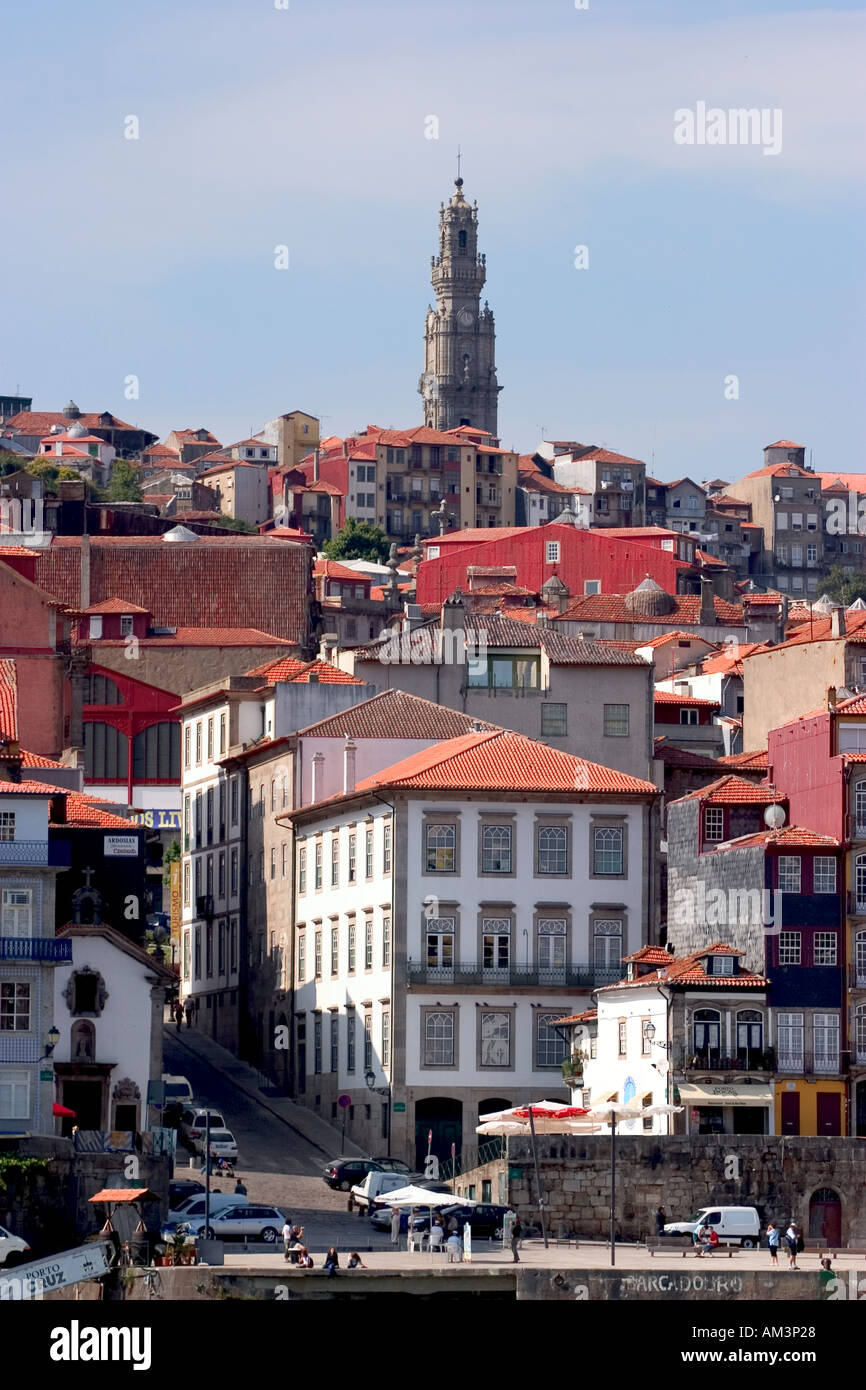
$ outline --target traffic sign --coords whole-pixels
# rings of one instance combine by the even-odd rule
[[[347,1094],[341,1094],[338,1098],[338,1105],[342,1108],[347,1108],[351,1106],[352,1102],[351,1096]]]
[[[406,1113],[406,1103],[402,1102],[394,1102],[392,1109],[393,1108],[394,1113]]]

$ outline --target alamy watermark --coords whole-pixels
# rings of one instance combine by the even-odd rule
[[[695,884],[677,885],[669,900],[669,923],[684,926],[697,922],[711,926],[725,927],[735,925],[760,927],[768,935],[777,935],[782,929],[782,894],[771,889],[709,888],[701,880]]]
[[[406,665],[466,665],[470,677],[482,677],[487,671],[487,642],[485,632],[468,633],[460,628],[438,630],[428,642],[425,635],[419,640],[412,629],[391,628],[379,650],[378,659],[383,664]]]
[[[694,109],[681,107],[674,112],[674,142],[680,145],[740,146],[745,145],[760,146],[764,156],[777,156],[782,150],[782,110],[778,108],[728,108],[708,107],[706,101],[698,100]]]

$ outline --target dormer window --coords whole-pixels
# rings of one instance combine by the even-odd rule
[[[120,631],[121,637],[125,637],[133,635],[133,615],[121,615],[120,622]]]
[[[704,836],[706,842],[721,842],[724,838],[724,809],[719,807],[707,807],[704,812]]]
[[[706,958],[706,974],[718,977],[722,976],[729,977],[735,975],[735,957],[726,955],[714,955]]]

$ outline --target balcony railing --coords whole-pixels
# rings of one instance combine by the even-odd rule
[[[525,986],[560,986],[587,989],[615,983],[623,977],[621,968],[598,969],[589,963],[574,964],[567,968],[547,968],[513,964],[501,969],[486,968],[476,962],[463,962],[448,966],[431,966],[420,962],[410,961],[406,967],[410,984],[448,984],[487,987],[498,985],[506,987]]]
[[[0,841],[0,865],[5,866],[15,865],[69,867],[71,861],[71,847],[68,841],[30,840],[17,840],[13,841]]]
[[[849,967],[849,988],[856,989],[866,989],[866,966],[855,966]]]
[[[852,1054],[852,1062],[858,1065],[866,1065],[866,1045],[862,1046],[857,1045]]]
[[[794,1052],[782,1051],[778,1052],[777,1072],[782,1073],[809,1075],[824,1075],[839,1074],[847,1069],[847,1056],[843,1057],[838,1053],[817,1053],[807,1050]]]
[[[0,960],[29,961],[50,964],[69,963],[72,959],[72,943],[68,940],[58,940],[51,938],[28,938],[2,937],[0,941]]]
[[[727,1055],[716,1049],[697,1052],[680,1047],[674,1051],[673,1065],[676,1069],[685,1071],[722,1072],[746,1072],[750,1071],[771,1072],[775,1071],[775,1055],[772,1049],[740,1049],[735,1055]]]

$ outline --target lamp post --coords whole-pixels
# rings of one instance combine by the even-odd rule
[[[668,1041],[662,1042],[655,1042],[656,1028],[651,1019],[645,1026],[645,1034],[651,1045],[653,1045],[661,1049],[665,1054],[668,1054],[670,1045]],[[665,1060],[666,1067],[665,1076],[665,1101],[666,1105],[670,1105],[670,1058],[666,1055]]]
[[[60,1032],[54,1024],[47,1033],[45,1048],[45,1059],[51,1058],[56,1047],[60,1040]]]
[[[370,1092],[387,1098],[386,1138],[387,1144],[387,1156],[391,1157],[391,1087],[388,1081],[384,1087],[376,1087],[376,1074],[370,1067],[363,1076]]]

